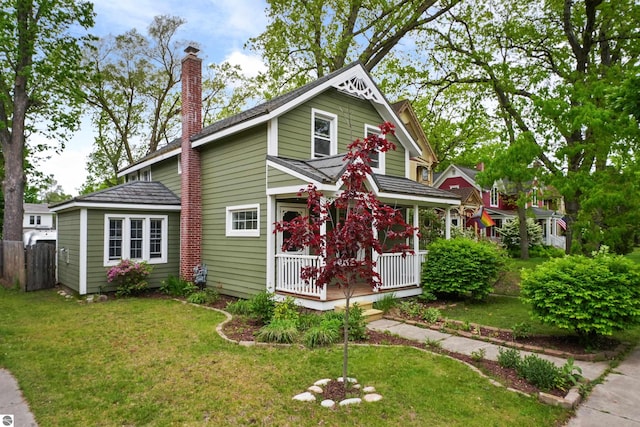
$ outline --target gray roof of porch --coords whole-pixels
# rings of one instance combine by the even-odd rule
[[[292,159],[274,156],[267,156],[267,160],[271,161],[303,175],[314,181],[324,183],[336,183],[345,172],[347,164],[344,160],[345,154],[340,154],[332,156],[306,160]],[[378,174],[372,174],[373,179],[380,191],[389,193],[448,199],[460,199],[459,195],[414,181],[407,178]]]
[[[89,194],[80,196],[58,203],[52,204],[51,207],[57,207],[75,202],[92,203],[107,203],[124,204],[147,205],[175,205],[179,206],[181,202],[180,198],[160,182],[150,181],[132,181]]]

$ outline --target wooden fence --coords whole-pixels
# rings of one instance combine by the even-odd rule
[[[55,256],[56,254],[55,243],[47,242],[40,242],[25,248],[22,241],[2,241],[0,259],[0,273],[4,281],[10,285],[18,284],[23,291],[30,291],[42,289],[51,288],[55,286]]]

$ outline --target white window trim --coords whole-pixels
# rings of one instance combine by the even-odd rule
[[[377,168],[373,167],[372,168],[373,173],[384,174],[385,172],[385,168],[386,164],[385,161],[386,153],[382,152],[378,152],[378,158],[379,156],[378,162],[379,164]],[[364,135],[366,138],[369,133],[374,133],[380,135],[380,128],[376,126],[370,125],[365,125]]]
[[[142,181],[148,181],[146,182],[152,181],[152,178],[151,167],[148,167],[141,169],[138,173],[139,180]],[[148,175],[149,179],[142,180],[144,173],[148,173]]]
[[[499,197],[499,193],[498,189],[496,185],[493,185],[489,192],[489,205],[492,207],[498,207],[500,198]],[[495,190],[496,195],[495,200],[495,204],[493,198],[494,200],[493,194]]]
[[[177,157],[177,171],[180,176],[182,173],[181,156],[181,154],[178,154]]]
[[[313,108],[312,111],[310,135],[311,134],[311,158],[323,157],[327,157],[323,154],[316,157],[315,148],[315,120],[316,116],[331,121],[330,138],[330,151],[329,156],[337,155],[338,116],[335,114]]]
[[[109,259],[109,228],[110,220],[115,219],[123,220],[122,254],[130,254],[130,219],[139,219],[143,220],[143,239],[142,258],[133,260],[138,261],[145,261],[150,264],[160,264],[167,263],[168,239],[168,215],[130,215],[112,214],[108,213],[104,215],[104,229],[103,266],[110,266],[117,265],[121,260],[113,260]],[[150,224],[150,219],[157,219],[161,220],[163,224],[161,246],[162,256],[158,258],[150,258],[150,244],[149,240]]]
[[[457,185],[450,185],[449,187],[450,191],[452,189],[458,189],[460,188],[459,184],[455,184]]]
[[[260,237],[260,223],[261,219],[260,214],[260,204],[248,204],[246,205],[242,205],[230,206],[226,207],[226,228],[225,237]],[[245,211],[250,211],[255,210],[257,214],[257,229],[253,230],[236,230],[232,229],[232,218],[234,212]]]

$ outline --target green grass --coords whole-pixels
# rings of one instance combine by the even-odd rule
[[[526,426],[559,425],[568,416],[568,412],[492,385],[466,366],[454,360],[414,349],[353,346],[350,350],[350,373],[366,385],[373,385],[384,398],[381,402],[331,410],[312,404],[291,401],[294,395],[302,392],[316,380],[341,375],[341,347],[312,350],[299,348],[243,347],[228,343],[217,335],[215,328],[225,317],[216,312],[169,300],[147,299],[124,299],[95,304],[82,304],[64,299],[51,290],[26,294],[0,289],[0,364],[15,375],[40,426],[89,425],[93,426],[249,425],[298,426],[316,425],[417,426],[426,423],[436,426]]]
[[[625,257],[639,264],[640,264],[640,247],[636,247],[633,252],[629,253],[630,254],[625,255]]]

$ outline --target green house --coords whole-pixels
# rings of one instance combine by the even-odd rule
[[[447,234],[450,229],[450,210],[460,205],[460,196],[411,180],[411,160],[422,155],[418,144],[361,64],[356,63],[279,97],[201,129],[201,61],[195,48],[188,48],[182,67],[182,137],[120,171],[127,182],[119,186],[64,202],[51,207],[58,217],[58,281],[82,294],[107,290],[106,270],[122,258],[143,259],[154,265],[151,285],[156,286],[170,274],[192,280],[194,268],[204,264],[208,268],[207,285],[226,295],[245,297],[267,290],[281,296],[293,296],[301,306],[323,310],[332,309],[343,297],[341,291],[318,287],[300,279],[301,268],[319,262],[318,257],[302,250],[282,251],[282,235],[274,233],[274,222],[306,214],[306,199],[298,193],[311,182],[329,198],[340,191],[346,148],[351,141],[377,131],[379,123],[390,122],[395,126],[395,135],[387,136],[398,148],[372,158],[373,174],[368,177],[367,186],[384,203],[404,209],[416,222],[420,207],[438,207],[446,212]],[[385,292],[394,292],[398,297],[420,294],[420,268],[423,258],[416,235],[411,243],[416,254],[404,257],[392,253],[379,255],[376,265],[383,281],[379,289],[358,289],[353,301],[376,300]]]

